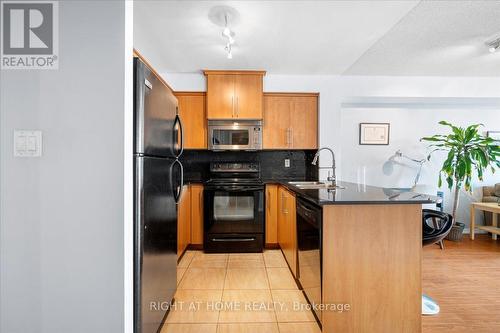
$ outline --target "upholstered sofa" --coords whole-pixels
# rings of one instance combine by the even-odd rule
[[[483,187],[483,195],[482,202],[499,202],[500,200],[500,183],[498,183],[493,186],[487,186]],[[485,220],[485,224],[487,225],[491,225],[492,221],[492,213],[486,212],[484,212]]]

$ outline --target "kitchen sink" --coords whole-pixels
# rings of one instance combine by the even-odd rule
[[[317,181],[292,181],[287,183],[291,184],[289,185],[293,185],[301,189],[326,189],[330,190],[342,189],[346,188],[338,185],[331,185],[333,184]]]

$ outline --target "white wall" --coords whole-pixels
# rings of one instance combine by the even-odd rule
[[[0,331],[8,333],[41,332],[123,332],[124,324],[124,266],[123,262],[124,218],[124,174],[125,8],[125,1],[61,1],[59,11],[59,39],[60,59],[59,70],[34,70],[2,71],[0,80],[1,134],[0,195],[1,199],[0,260]],[[39,129],[43,131],[43,156],[39,158],[13,158],[13,129]]]
[[[406,159],[396,158],[394,164],[387,161],[399,148],[404,154],[417,159],[426,158],[429,151],[426,144],[418,141],[421,137],[441,133],[447,133],[448,129],[437,124],[441,120],[446,120],[461,126],[467,126],[473,123],[482,123],[486,126],[482,130],[500,130],[500,109],[459,109],[377,108],[344,108],[341,114],[341,138],[340,145],[342,149],[342,179],[347,181],[360,182],[366,181],[367,183],[383,187],[412,187],[419,165]],[[391,123],[390,136],[390,144],[386,146],[363,146],[358,144],[359,134],[359,126],[360,122],[387,122]],[[415,190],[422,193],[435,194],[438,189],[437,184],[437,177],[443,161],[446,156],[442,153],[436,153],[429,162],[424,163],[419,184]],[[471,195],[462,190],[457,220],[468,222],[470,201],[480,201],[482,194],[481,185],[500,182],[500,170],[495,175],[489,171],[485,174],[483,182],[475,181],[473,195]],[[452,209],[452,195],[445,185],[440,190],[444,192],[445,198],[444,206],[447,211]],[[482,218],[482,214],[477,214],[478,222]]]
[[[332,147],[336,153],[337,165],[337,175],[339,179],[357,181],[357,170],[364,165],[366,172],[365,183],[389,187],[410,183],[414,176],[413,172],[397,172],[392,178],[379,176],[383,158],[388,158],[398,147],[409,153],[422,153],[416,149],[424,149],[425,145],[418,143],[421,133],[429,134],[438,129],[436,125],[437,121],[444,119],[461,123],[484,122],[488,130],[500,130],[500,78],[421,77],[375,77],[353,76],[320,76],[275,75],[269,74],[264,77],[264,91],[307,91],[320,93],[320,145]],[[391,128],[394,134],[401,133],[401,138],[393,137],[392,145],[383,151],[378,147],[359,148],[357,144],[358,137],[353,123],[375,119],[387,119],[391,122],[396,122]],[[206,89],[206,84],[202,73],[163,73],[164,77],[175,90],[190,91],[202,91]],[[426,178],[422,179],[428,185],[427,190],[434,193],[438,170],[434,167],[426,171]],[[361,112],[355,108],[343,108],[343,103],[370,105]],[[485,179],[485,185],[500,181],[500,171],[498,173]],[[459,218],[468,223],[467,204],[465,200]],[[380,108],[380,104],[398,105],[400,109],[388,108],[385,115]],[[330,165],[330,157],[326,153],[323,157],[322,165]],[[475,182],[474,187],[478,188],[483,183]],[[361,157],[352,151],[362,153]],[[439,164],[439,159],[432,163]],[[325,171],[320,175],[325,178]],[[434,117],[428,118],[428,113]]]

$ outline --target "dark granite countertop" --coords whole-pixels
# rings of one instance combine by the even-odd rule
[[[340,204],[346,205],[365,204],[432,204],[438,202],[439,198],[434,196],[412,192],[406,192],[395,189],[378,187],[361,184],[346,182],[337,182],[337,184],[345,188],[333,191],[329,191],[325,189],[301,189],[287,182],[296,180],[287,180],[266,180],[267,184],[275,183],[283,185],[298,196],[320,206]]]

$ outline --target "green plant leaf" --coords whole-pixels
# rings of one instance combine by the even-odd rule
[[[443,186],[442,177],[444,177],[450,190],[455,186],[459,190],[463,185],[467,191],[472,192],[472,183],[475,172],[480,180],[483,180],[484,171],[490,168],[493,174],[500,167],[500,146],[499,142],[490,137],[486,137],[480,134],[478,129],[483,124],[474,124],[464,128],[456,126],[444,120],[439,122],[439,124],[450,128],[448,134],[438,134],[421,138],[420,141],[424,141],[429,143],[428,148],[433,150],[427,156],[428,161],[436,151],[448,151],[447,156],[443,162],[438,178],[438,187]]]
[[[449,176],[446,179],[448,186],[449,189],[451,190],[453,187],[453,178]]]

